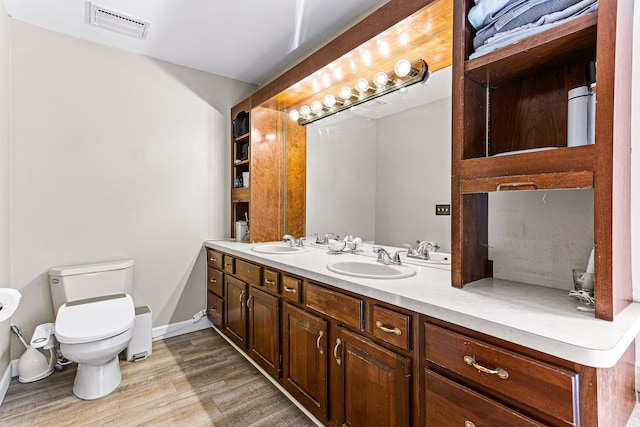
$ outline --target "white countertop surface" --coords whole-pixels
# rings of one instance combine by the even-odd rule
[[[640,331],[640,303],[633,303],[619,314],[613,322],[595,319],[593,313],[575,310],[580,302],[569,297],[567,291],[496,279],[486,279],[467,285],[462,289],[452,287],[450,270],[419,265],[419,261],[409,260],[404,264],[413,266],[418,274],[408,278],[394,280],[358,278],[334,273],[326,268],[326,264],[337,261],[376,259],[369,245],[365,245],[361,254],[330,255],[327,249],[308,244],[308,252],[292,254],[268,254],[251,251],[253,244],[224,240],[207,240],[205,246],[284,271],[427,315],[583,365],[605,368],[614,366]]]

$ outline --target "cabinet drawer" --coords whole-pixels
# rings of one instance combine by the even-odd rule
[[[219,252],[207,248],[206,250],[207,254],[207,262],[209,266],[214,268],[221,269],[223,268],[223,256],[224,255]]]
[[[377,305],[373,305],[372,314],[373,315],[372,330],[374,337],[382,340],[398,347],[409,351],[411,348],[411,316],[394,311]]]
[[[425,352],[427,361],[463,377],[465,382],[472,386],[478,387],[485,393],[523,410],[532,409],[552,417],[565,425],[578,425],[578,375],[573,372],[526,357],[498,347],[434,325],[425,324]]]
[[[279,272],[271,270],[265,268],[263,271],[263,276],[262,285],[268,290],[274,293],[279,293]]]
[[[222,271],[209,267],[208,266],[208,271],[207,288],[216,294],[221,297],[223,296],[223,275]]]
[[[207,316],[213,323],[217,328],[222,328],[223,322],[223,299],[219,297],[213,293],[209,291],[207,294]]]
[[[312,283],[307,283],[305,289],[305,303],[307,307],[329,316],[348,326],[363,330],[363,300],[334,291]]]
[[[287,299],[296,302],[301,302],[302,280],[300,279],[285,275],[282,279],[282,296]]]
[[[463,426],[472,427],[476,426],[509,427],[542,427],[543,425],[523,415],[480,394],[447,379],[427,369],[425,373],[426,405],[426,426],[451,427],[459,427]]]
[[[260,278],[261,274],[261,267],[257,265],[250,263],[240,259],[235,260],[235,274],[242,279],[247,282],[258,285],[261,283]]]
[[[223,270],[228,273],[234,274],[234,267],[235,261],[234,257],[233,257],[229,255],[224,255],[223,258]]]

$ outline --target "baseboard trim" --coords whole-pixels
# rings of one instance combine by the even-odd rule
[[[324,425],[299,402],[279,383],[260,366],[243,351],[221,331],[216,327],[212,325],[212,329],[216,332],[241,354],[249,362],[257,369],[273,384],[296,406],[318,426],[323,427]]]
[[[0,406],[1,406],[10,384],[12,376],[12,363],[9,363],[0,381]]]
[[[212,322],[206,317],[202,317],[199,321],[190,320],[184,321],[162,326],[152,328],[152,341],[155,341],[193,332],[209,328],[213,326]]]

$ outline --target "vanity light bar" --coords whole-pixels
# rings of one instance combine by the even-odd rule
[[[425,81],[429,75],[428,66],[424,60],[420,59],[412,64],[407,59],[401,59],[395,64],[393,77],[389,77],[387,73],[381,72],[376,73],[373,79],[373,85],[370,85],[367,79],[361,78],[356,81],[354,90],[346,86],[341,87],[337,97],[329,94],[324,97],[323,102],[315,100],[310,105],[303,105],[297,110],[290,110],[289,115],[290,119],[303,126],[365,102],[419,82]]]

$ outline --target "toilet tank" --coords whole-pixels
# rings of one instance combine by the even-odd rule
[[[58,267],[54,267],[49,270],[49,275],[54,311],[57,315],[58,308],[65,303],[78,300],[108,295],[125,293],[131,295],[133,284],[133,260],[121,260],[108,262]]]

